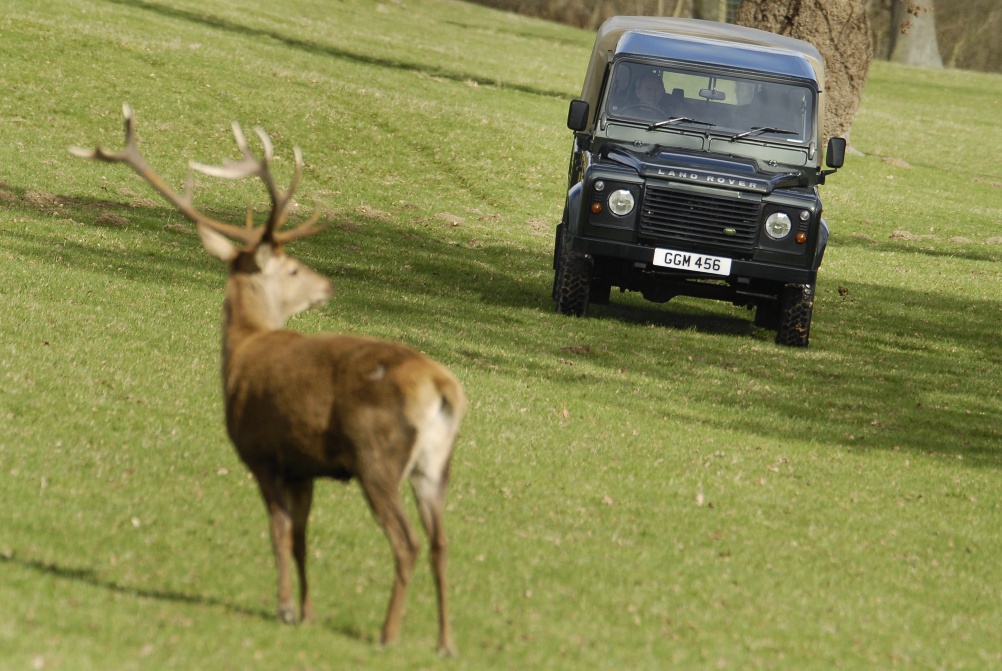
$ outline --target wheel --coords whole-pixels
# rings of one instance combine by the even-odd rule
[[[568,316],[586,316],[589,303],[591,278],[591,260],[581,254],[570,251],[566,226],[562,224],[558,228],[557,238],[555,246],[555,271],[553,293],[557,311]]]
[[[776,339],[777,344],[795,347],[808,347],[814,300],[814,286],[807,284],[786,284],[783,290],[780,303],[779,322]]]

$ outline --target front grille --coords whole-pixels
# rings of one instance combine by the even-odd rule
[[[751,201],[691,192],[648,184],[641,211],[640,232],[641,237],[688,249],[700,250],[710,247],[737,252],[751,252],[756,238],[758,226],[760,202]]]

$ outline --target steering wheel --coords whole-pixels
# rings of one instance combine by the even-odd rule
[[[656,106],[644,103],[635,103],[622,108],[621,113],[629,114],[633,112],[637,113],[641,113],[645,112],[649,114],[654,114],[660,117],[666,114],[663,110]]]

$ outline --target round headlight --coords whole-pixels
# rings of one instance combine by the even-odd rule
[[[792,226],[790,218],[786,213],[781,212],[777,212],[770,215],[767,219],[764,227],[767,235],[774,240],[778,240],[787,236],[792,231]]]
[[[635,199],[632,193],[625,189],[619,189],[610,194],[608,200],[609,208],[615,215],[624,216],[633,211],[635,204]]]

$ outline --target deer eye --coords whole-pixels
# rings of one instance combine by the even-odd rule
[[[290,272],[290,276],[295,276],[298,274],[299,270],[299,269],[295,267],[293,268],[292,268]]]

